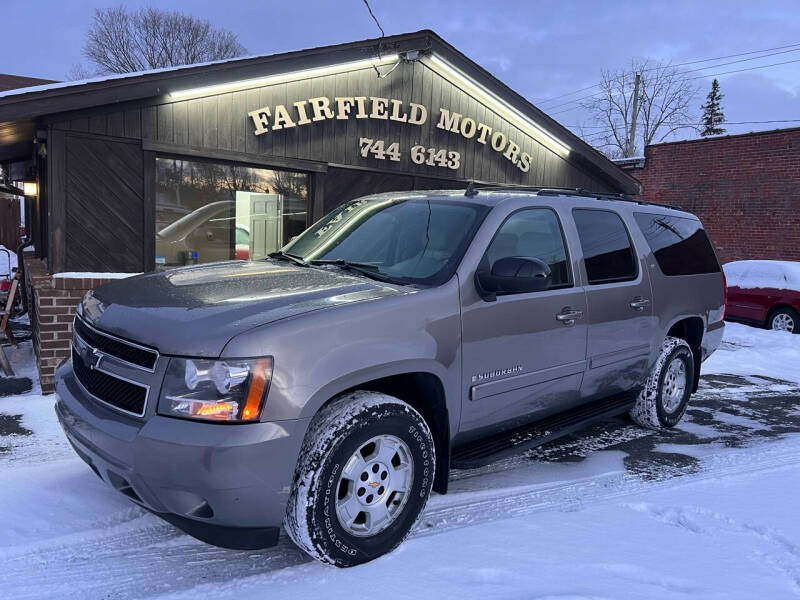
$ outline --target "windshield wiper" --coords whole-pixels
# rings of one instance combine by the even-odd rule
[[[314,259],[309,261],[309,264],[316,265],[325,265],[330,264],[345,267],[352,267],[362,269],[368,269],[372,271],[379,271],[379,266],[375,264],[347,260],[339,258],[340,259]]]
[[[318,266],[333,265],[343,269],[359,273],[363,275],[379,281],[400,284],[406,283],[400,279],[389,276],[379,272],[379,267],[375,264],[350,261],[343,259],[316,259],[307,262],[308,264]]]
[[[285,260],[292,262],[298,265],[306,267],[310,265],[300,257],[292,254],[287,253],[281,250],[267,254],[267,258],[271,258]]]

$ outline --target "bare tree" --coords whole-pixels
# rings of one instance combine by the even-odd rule
[[[96,9],[84,47],[84,54],[98,74],[125,73],[232,58],[245,54],[246,50],[238,41],[234,33],[227,30],[212,27],[211,22],[175,11],[166,11],[150,7],[133,11],[121,6],[116,8]],[[73,67],[73,73],[85,74],[88,70]]]
[[[596,125],[600,130],[588,141],[611,157],[616,158],[635,156],[647,145],[661,141],[680,129],[697,129],[696,120],[692,114],[692,108],[699,89],[683,72],[667,63],[648,60],[633,60],[630,70],[603,71],[599,93],[581,103],[582,107],[590,112]],[[638,102],[636,102],[636,74],[640,76],[638,88]],[[631,145],[631,137],[636,137]]]

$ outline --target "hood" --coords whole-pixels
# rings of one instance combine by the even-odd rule
[[[98,288],[84,299],[81,308],[82,316],[97,328],[143,344],[155,347],[163,354],[209,357],[219,356],[227,342],[236,335],[260,325],[311,311],[330,308],[344,304],[404,294],[410,290],[331,269],[304,267],[286,262],[256,262],[232,261],[199,266],[187,267],[114,281]]]

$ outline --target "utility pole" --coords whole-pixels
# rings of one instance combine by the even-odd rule
[[[640,97],[639,92],[641,76],[640,72],[635,74],[633,105],[631,118],[630,131],[627,147],[626,157],[632,157],[635,151],[637,118],[639,107],[639,101]]]

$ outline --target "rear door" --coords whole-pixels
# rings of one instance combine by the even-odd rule
[[[572,213],[583,256],[588,312],[587,369],[583,379],[581,395],[587,401],[631,390],[642,384],[647,375],[652,346],[657,336],[657,322],[654,317],[651,287],[646,264],[634,247],[628,228],[620,214],[612,210],[589,208],[574,208]]]
[[[500,225],[483,255],[482,261],[489,269],[500,257],[519,256],[538,258],[550,265],[553,281],[550,289],[537,292],[500,295],[492,303],[478,297],[471,277],[462,282],[463,396],[460,432],[464,433],[509,426],[570,408],[580,402],[580,384],[586,364],[585,357],[587,332],[585,291],[575,284],[572,265],[560,221],[555,211],[548,207],[530,207],[512,212]]]

